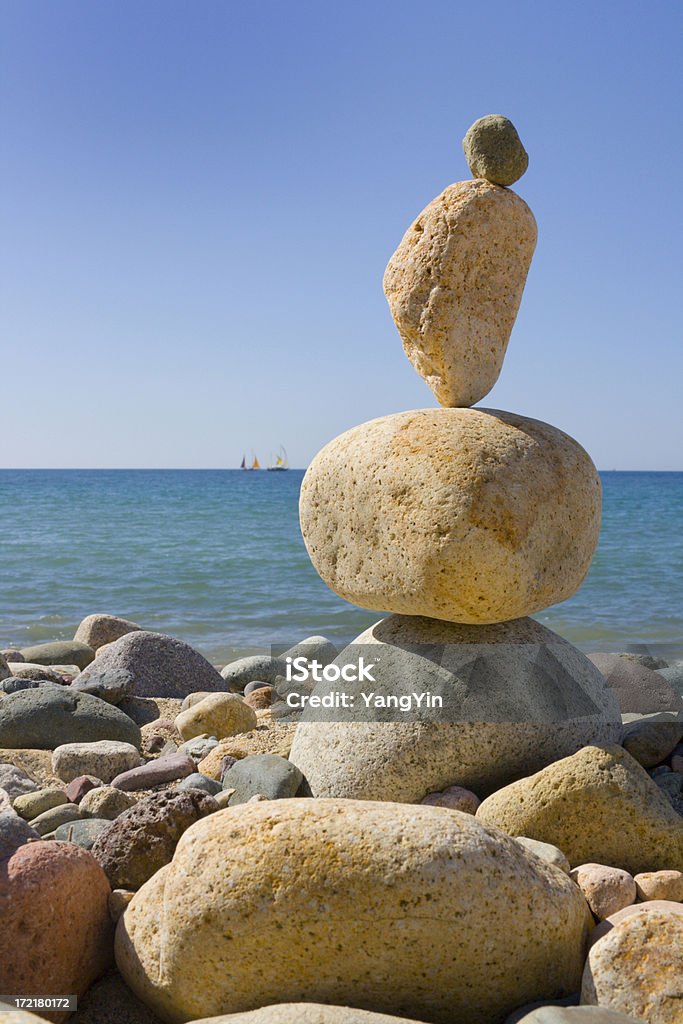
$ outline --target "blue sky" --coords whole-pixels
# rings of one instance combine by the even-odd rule
[[[365,0],[361,3],[179,0],[15,0],[1,3],[2,398],[0,465],[7,467],[230,467],[253,448],[263,459],[282,442],[300,467],[330,438],[364,419],[436,403],[406,359],[382,292],[383,267],[412,219],[445,185],[468,176],[460,139],[476,117],[498,111],[514,120],[530,157],[529,171],[515,186],[537,215],[539,241],[500,380],[481,405],[521,412],[553,423],[582,441],[600,469],[683,469],[683,360],[680,326],[681,143],[680,4],[672,2],[478,3]]]

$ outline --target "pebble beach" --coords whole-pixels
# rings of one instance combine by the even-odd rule
[[[87,608],[72,636],[55,635],[0,651],[0,1024],[69,1020],[79,1024],[683,1024],[683,638],[670,628],[619,645],[612,634],[574,644],[545,617],[563,602],[576,600],[599,545],[603,484],[588,452],[563,430],[516,412],[478,407],[500,375],[538,236],[534,213],[513,188],[530,160],[511,121],[488,114],[470,127],[462,144],[472,177],[450,185],[411,221],[387,267],[383,287],[405,355],[435,395],[437,407],[394,413],[351,428],[319,451],[301,483],[298,539],[331,600],[349,605],[353,634],[320,635],[321,608],[297,611],[296,629],[273,622],[270,639],[292,638],[267,654],[201,647],[153,622]]]

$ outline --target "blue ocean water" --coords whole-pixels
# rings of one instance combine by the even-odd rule
[[[217,664],[243,653],[319,633],[347,642],[380,616],[355,608],[336,596],[322,583],[308,560],[298,526],[298,495],[303,472],[294,470],[284,473],[195,470],[0,470],[0,648],[70,637],[86,613],[105,611],[131,618],[145,627],[184,638]],[[587,579],[577,596],[536,616],[542,622],[584,649],[616,650],[635,643],[683,645],[683,473],[603,473],[603,522],[599,547]]]

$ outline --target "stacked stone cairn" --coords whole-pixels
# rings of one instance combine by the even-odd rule
[[[291,758],[304,774],[313,795],[416,802],[432,791],[457,784],[485,794],[592,743],[620,741],[620,710],[602,675],[580,651],[528,616],[574,595],[587,573],[599,536],[602,484],[584,448],[558,428],[514,412],[472,407],[492,388],[498,378],[536,244],[537,228],[531,209],[509,186],[525,172],[529,160],[514,127],[508,119],[492,114],[473,124],[463,144],[474,178],[447,186],[413,221],[388,264],[383,285],[406,354],[441,406],[393,414],[362,424],[334,439],[316,456],[303,481],[300,505],[301,527],[309,555],[320,576],[340,596],[367,609],[394,613],[360,635],[340,660],[375,654],[384,689],[446,693],[448,713],[435,722],[413,713],[410,721],[305,721],[298,727]]]

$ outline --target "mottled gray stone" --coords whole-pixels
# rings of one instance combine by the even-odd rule
[[[270,799],[290,798],[295,796],[303,780],[301,772],[290,761],[275,754],[257,754],[248,756],[236,762],[223,776],[223,789],[235,789],[229,801],[230,806],[245,803],[257,794]]]
[[[490,114],[480,118],[471,125],[463,140],[463,148],[469,168],[474,178],[482,178],[500,186],[509,186],[519,179],[527,170],[529,158],[522,144],[516,129],[510,120],[502,115]]]
[[[8,695],[0,700],[0,746],[11,748],[33,748],[52,749],[66,743],[79,742],[92,742],[103,739],[118,740],[132,744],[139,748],[141,741],[140,729],[132,720],[117,708],[95,697],[74,691],[69,687],[40,687]]]
[[[95,658],[95,652],[89,645],[73,640],[68,641],[59,641],[35,645],[21,649],[21,653],[25,661],[45,665],[61,665],[72,664],[83,670]]]

